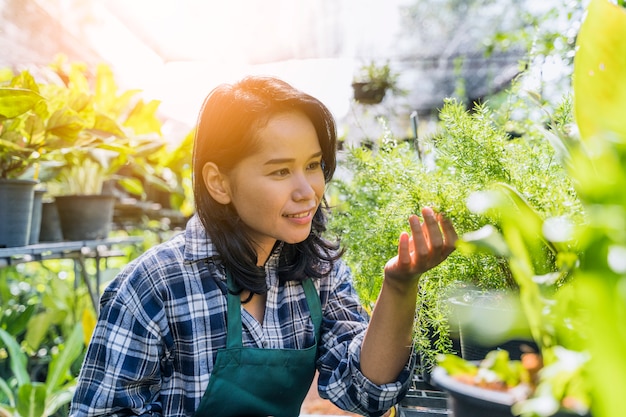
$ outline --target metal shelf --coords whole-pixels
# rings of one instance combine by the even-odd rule
[[[100,269],[100,260],[126,255],[123,251],[114,247],[122,245],[133,245],[143,242],[143,237],[122,237],[118,238],[110,238],[97,240],[69,241],[42,243],[18,247],[0,248],[0,267],[5,267],[22,263],[33,262],[54,259],[73,259],[75,275],[83,280],[90,295],[94,307],[97,313],[99,307]],[[86,259],[94,259],[96,272],[93,280],[86,271]]]

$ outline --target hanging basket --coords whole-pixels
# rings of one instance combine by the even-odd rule
[[[354,93],[354,100],[362,104],[377,104],[381,103],[384,98],[386,93],[387,87],[365,82],[354,82],[352,85]]]

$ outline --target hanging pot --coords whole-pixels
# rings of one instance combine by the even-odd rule
[[[35,187],[38,182],[33,180],[9,179],[0,180],[0,247],[16,247],[28,245],[30,236],[31,218],[33,207],[34,193]]]
[[[107,238],[110,231],[113,217],[115,197],[110,195],[69,195],[55,197],[55,201],[58,213],[63,236],[64,240],[90,240],[103,239]]]
[[[366,82],[355,82],[352,84],[354,95],[354,100],[362,104],[377,104],[381,103],[386,93],[387,87]]]

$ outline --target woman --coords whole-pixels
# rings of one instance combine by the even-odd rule
[[[332,115],[320,101],[275,78],[249,77],[235,84],[219,86],[209,94],[200,113],[194,145],[193,166],[194,194],[197,212],[188,223],[185,232],[153,248],[130,263],[102,294],[100,315],[79,378],[70,415],[257,416],[297,416],[317,368],[319,394],[345,410],[372,416],[380,415],[394,405],[407,390],[412,370],[411,339],[419,275],[443,261],[454,249],[456,234],[450,222],[425,207],[422,221],[415,215],[409,216],[410,233],[401,233],[397,255],[384,266],[385,279],[370,321],[363,310],[352,285],[350,271],[341,260],[339,247],[323,238],[326,222],[325,185],[331,180],[336,164],[336,128]]]

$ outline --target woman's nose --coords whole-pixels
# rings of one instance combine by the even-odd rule
[[[306,175],[302,174],[294,177],[294,181],[293,198],[296,201],[307,200],[315,198],[315,189],[311,179]]]

